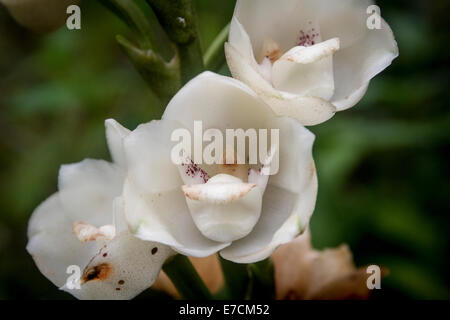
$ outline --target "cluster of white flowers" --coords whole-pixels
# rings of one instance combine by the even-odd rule
[[[315,206],[318,183],[312,152],[315,136],[303,126],[318,124],[331,118],[335,112],[352,107],[362,98],[371,79],[389,65],[399,52],[390,27],[383,21],[380,30],[369,30],[366,25],[368,0],[238,0],[225,50],[228,63],[234,79],[209,72],[202,73],[184,86],[169,103],[161,120],[150,121],[131,132],[113,120],[106,120],[106,136],[113,163],[99,160],[85,160],[80,163],[62,166],[59,175],[59,190],[36,209],[29,223],[29,242],[27,248],[42,273],[56,285],[81,299],[130,299],[152,285],[166,260],[176,253],[201,258],[218,252],[225,259],[238,263],[250,263],[266,259],[279,245],[289,242],[306,230]],[[194,121],[202,121],[205,128],[232,129],[279,129],[279,171],[271,176],[261,174],[261,164],[251,167],[239,164],[200,165],[191,161],[178,165],[171,161],[172,142],[170,133],[179,128],[194,131]],[[68,288],[66,270],[69,265],[80,265],[83,269],[78,288]]]

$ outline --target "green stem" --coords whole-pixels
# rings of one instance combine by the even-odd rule
[[[138,42],[134,43],[123,36],[118,35],[116,39],[137,70],[146,81],[165,107],[172,97],[181,88],[180,61],[175,48],[171,43],[161,26],[151,7],[143,0],[98,0],[115,14],[133,30]]]
[[[183,84],[189,81],[204,70],[203,57],[200,45],[197,27],[197,18],[194,5],[192,0],[179,0],[175,1],[159,0],[147,0],[165,31],[168,36],[176,46],[179,54],[180,61],[181,79]]]
[[[164,264],[163,269],[181,295],[183,299],[210,300],[212,297],[208,289],[205,285],[190,261],[186,256],[178,254]]]
[[[246,298],[249,289],[250,281],[249,273],[247,264],[240,264],[229,261],[224,259],[220,257],[220,261],[225,280],[225,287],[227,298],[236,299],[242,299]]]
[[[227,24],[217,36],[207,50],[204,55],[204,64],[206,69],[214,71],[222,66],[223,63],[225,62],[224,45],[228,38],[230,28],[230,24]]]
[[[146,50],[139,48],[122,36],[116,36],[117,40],[120,45],[143,78],[147,81],[153,91],[160,99],[164,107],[165,107],[181,86],[179,62],[178,56],[175,56],[171,61],[167,62],[161,57],[150,49]]]
[[[103,4],[118,16],[128,25],[138,33],[140,37],[142,47],[146,49],[154,49],[154,37],[153,32],[148,20],[143,12],[139,6],[132,0],[99,0]]]
[[[274,299],[275,290],[274,279],[274,269],[272,260],[270,258],[256,263],[249,264],[248,267],[250,277],[250,281],[249,290],[246,299],[255,300]]]
[[[198,40],[191,43],[186,45],[182,44],[178,44],[178,48],[180,61],[180,65],[181,79],[183,85],[205,70],[203,63],[202,55],[200,47]]]

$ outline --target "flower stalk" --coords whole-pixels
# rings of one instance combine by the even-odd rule
[[[224,276],[225,280],[225,294],[227,298],[232,299],[243,299],[247,297],[249,289],[250,281],[249,273],[247,264],[238,264],[224,259],[220,257],[219,259]]]
[[[168,1],[164,0],[146,0],[156,14],[161,25],[164,29],[167,35],[177,48],[180,60],[181,74],[182,84],[186,83],[194,77],[204,71],[204,67],[197,27],[197,18],[194,6],[191,0]]]
[[[163,267],[164,272],[167,274],[183,299],[197,299],[208,300],[212,299],[212,296],[192,264],[186,256],[179,254],[167,260]]]
[[[252,300],[274,299],[275,295],[274,276],[274,266],[272,260],[269,258],[262,261],[255,263],[249,264],[248,268],[250,276],[250,281],[249,290],[246,298]]]
[[[177,54],[168,62],[164,61],[164,59],[152,50],[150,49],[145,50],[138,47],[122,36],[118,35],[116,39],[133,64],[141,75],[147,82],[158,97],[162,103],[162,109],[160,113],[162,115],[164,108],[181,86],[181,82],[179,70],[179,60]]]
[[[172,97],[181,87],[179,58],[176,49],[172,46],[165,32],[159,23],[151,7],[142,1],[133,0],[129,1],[123,0],[99,0],[103,4],[109,9],[133,30],[136,36],[137,45],[119,34],[116,39],[135,67],[157,96],[165,107]]]

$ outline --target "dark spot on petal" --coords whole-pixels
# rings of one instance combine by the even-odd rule
[[[118,281],[119,286],[120,285],[122,285],[126,282],[123,280],[122,280]]]
[[[122,290],[119,288],[114,289],[117,291],[118,291]]]
[[[152,255],[156,254],[158,250],[157,246],[156,248],[155,246],[151,251]]]
[[[106,257],[107,257],[107,253],[105,253],[101,256]]]
[[[304,47],[315,45],[317,42],[317,37],[319,37],[319,33],[318,32],[316,33],[314,28],[304,31],[305,30],[300,30],[300,35],[298,39],[297,45],[302,46],[306,46]]]
[[[202,178],[205,183],[208,181],[209,177],[206,172],[202,169],[189,158],[186,158],[184,163],[183,166],[185,165],[187,166],[186,169],[185,174],[188,176],[193,178],[198,175],[201,179]]]
[[[96,266],[90,267],[86,269],[85,270],[82,277],[82,283],[85,283],[91,281],[98,281],[96,280],[102,281],[106,280],[112,273],[113,272],[113,268],[110,264],[106,263],[103,263]]]

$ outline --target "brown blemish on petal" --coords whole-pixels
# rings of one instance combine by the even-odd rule
[[[83,284],[90,281],[104,281],[110,277],[110,276],[113,272],[113,266],[108,263],[103,263],[96,266],[90,267],[85,270],[81,279],[82,284]]]
[[[271,62],[272,64],[276,62],[282,55],[282,53],[281,49],[275,49],[269,53],[267,57]]]
[[[119,280],[118,283],[120,285],[122,285],[126,282],[123,280]]]
[[[152,254],[153,255],[157,253],[158,249],[159,248],[156,247],[152,248],[151,252]]]
[[[269,38],[266,38],[263,43],[261,49],[259,63],[262,63],[264,59],[265,58],[269,59],[272,64],[278,60],[281,57],[283,53],[281,49],[279,44],[273,40]]]
[[[101,256],[106,257],[107,257],[107,253],[105,253]]]
[[[118,291],[122,290],[119,288],[114,289],[117,291]]]

